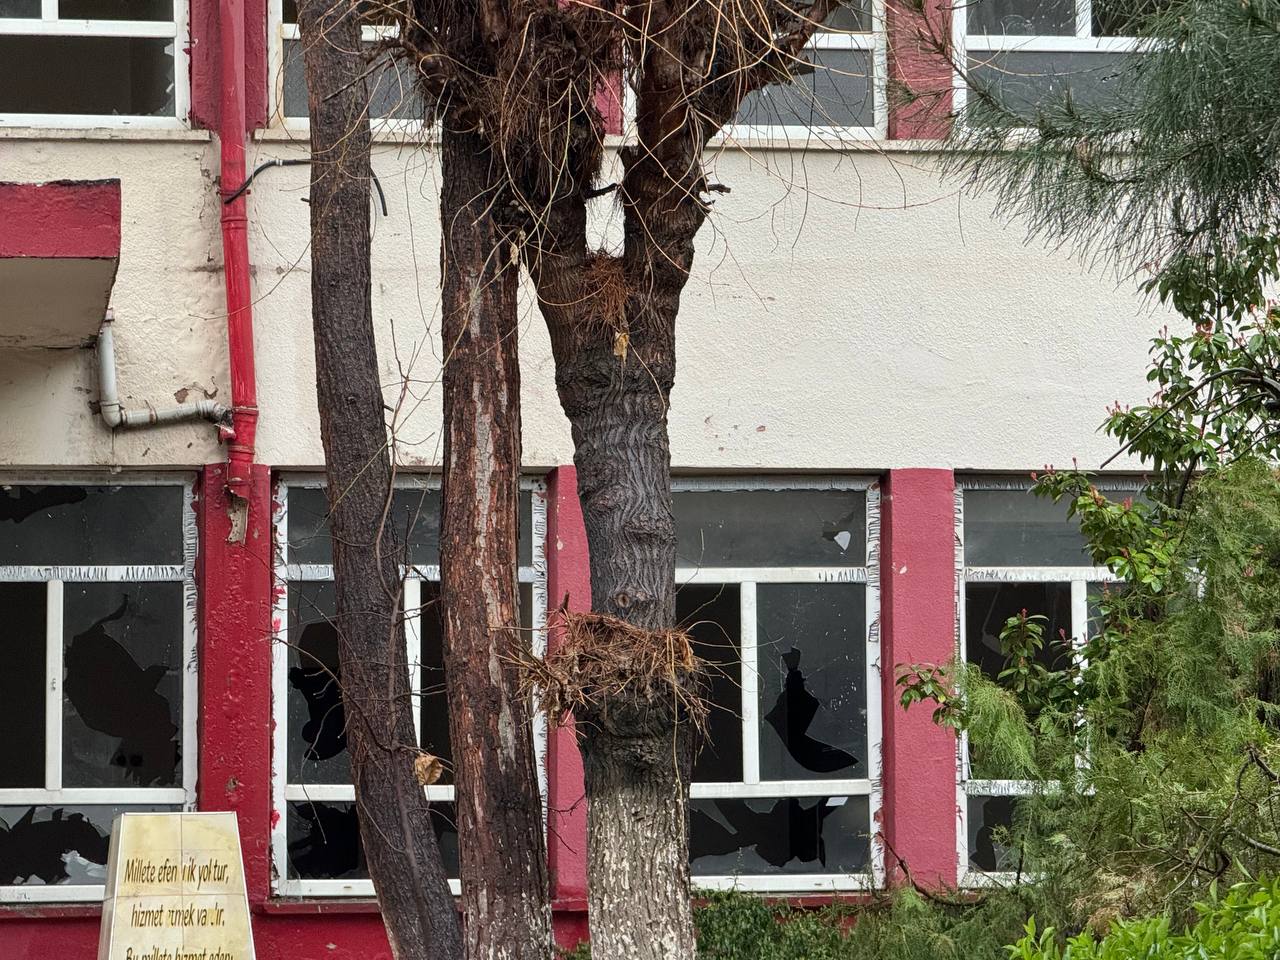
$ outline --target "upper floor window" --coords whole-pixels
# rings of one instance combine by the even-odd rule
[[[1121,67],[1125,60],[1141,50],[1144,42],[1137,38],[1137,11],[1143,4],[1120,4],[1112,0],[974,0],[953,6],[955,45],[970,76],[957,80],[957,106],[962,106],[969,83],[991,91],[1008,110],[1031,121],[1041,106],[1053,102],[1062,103],[1067,96],[1080,105],[1113,102],[1123,96]]]
[[[101,126],[151,128],[178,128],[185,122],[189,107],[186,0],[0,0],[0,126]]]
[[[125,483],[113,480],[109,485],[62,483],[0,486],[0,728],[0,901],[65,901],[101,899],[112,821],[118,813],[190,808],[194,801],[196,747],[195,582],[196,534],[190,487],[179,482]]]
[[[1016,682],[1016,675],[1001,676],[1011,666],[1010,647],[1016,644],[1019,657],[1027,654],[1046,670],[1056,671],[1079,661],[1104,585],[1116,579],[1107,568],[1094,565],[1077,521],[1068,517],[1066,504],[1035,496],[1022,480],[968,479],[957,487],[958,644],[960,660],[978,667],[984,676],[1003,685]],[[1023,772],[1003,769],[982,744],[965,735],[960,738],[958,773],[959,851],[960,876],[968,886],[1010,881],[1026,876],[1015,840],[1018,828],[1020,799],[1059,785],[1027,780]],[[1125,483],[1117,480],[1106,489]]]
[[[878,488],[862,481],[748,480],[676,481],[674,499],[678,541],[677,618],[693,637],[695,653],[708,665],[708,697],[711,706],[706,740],[696,760],[691,787],[690,858],[695,885],[795,892],[868,887],[881,875],[880,852],[869,842],[879,805],[880,697],[878,615]]]
[[[851,139],[869,139],[887,136],[888,112],[886,93],[887,56],[884,0],[845,0],[813,36],[801,56],[813,69],[798,63],[791,83],[767,86],[749,95],[742,104],[729,137],[740,139],[771,139],[801,142],[806,140],[839,142]]]
[[[342,693],[331,548],[327,522],[327,496],[318,479],[302,478],[280,484],[276,524],[277,582],[281,584],[273,672],[275,710],[274,779],[275,809],[286,811],[273,830],[272,843],[277,893],[287,896],[374,895],[359,836],[359,816],[351,774]],[[445,774],[437,783],[423,787],[431,803],[432,821],[454,892],[459,890],[458,844],[443,660],[443,638],[440,608],[439,531],[440,494],[437,486],[408,480],[394,492],[391,517],[405,540],[403,610],[407,654],[415,700],[414,721],[421,748],[444,760]],[[545,535],[545,492],[539,483],[525,480],[521,494],[518,550],[521,622],[540,654],[546,605],[543,542]],[[540,722],[535,728],[535,742],[541,760],[546,736]]]
[[[308,123],[308,103],[302,41],[297,19],[298,0],[269,0],[270,32],[273,42],[269,52],[273,122],[304,130]],[[370,119],[390,129],[412,128],[422,123],[426,111],[414,82],[414,72],[388,53],[383,53],[366,74],[370,98]],[[361,27],[363,41],[372,59],[378,41],[386,36],[395,36],[398,29],[393,22],[378,23],[378,17],[371,17]]]

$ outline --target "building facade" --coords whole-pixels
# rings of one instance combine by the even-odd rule
[[[896,665],[963,657],[996,670],[999,626],[1021,608],[1045,613],[1052,635],[1080,639],[1105,571],[1090,565],[1064,513],[1026,495],[1029,472],[1050,463],[1097,465],[1114,450],[1094,429],[1109,402],[1142,402],[1148,341],[1167,320],[1131,288],[1025,238],[937,173],[939,139],[965,88],[927,37],[949,36],[971,70],[997,72],[1026,104],[1067,82],[1104,96],[1110,69],[1137,44],[1080,1],[983,0],[959,9],[931,0],[924,18],[874,0],[814,40],[815,80],[805,96],[765,90],[713,146],[715,177],[733,189],[717,201],[682,302],[670,422],[679,542],[679,614],[711,668],[713,716],[692,786],[691,863],[696,883],[798,898],[849,896],[900,881],[974,887],[1017,872],[999,831],[1031,785],[969,766],[968,749],[921,710],[901,711],[894,688]],[[239,820],[259,957],[310,960],[390,956],[359,846],[336,672],[309,296],[306,106],[293,4],[279,0],[0,0],[0,606],[7,629],[0,633],[0,958],[93,957],[110,819],[124,809],[234,810]],[[437,470],[440,454],[438,157],[393,66],[376,75],[374,312],[399,469],[395,511],[410,544],[405,610],[423,746],[448,757],[437,613]],[[524,470],[519,574],[524,624],[545,644],[548,598],[589,605],[588,559],[566,422],[557,403],[549,343],[532,298],[526,298],[521,333]],[[568,945],[585,930],[585,827],[581,767],[570,731],[539,727],[557,934]],[[457,861],[449,778],[428,788],[445,857]],[[932,91],[930,109],[895,103],[897,82]],[[618,237],[605,203],[598,224],[603,246]],[[611,148],[626,142],[626,108],[619,103]]]

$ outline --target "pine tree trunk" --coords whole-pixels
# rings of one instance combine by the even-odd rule
[[[517,264],[511,261],[513,246],[493,215],[488,154],[475,134],[450,130],[446,121],[442,144],[444,470],[441,557],[446,670],[461,852],[465,953],[468,960],[551,960],[551,918],[545,844],[528,698],[520,695],[516,661],[532,640],[518,629],[517,526],[521,451],[520,392],[517,341]]]
[[[299,6],[299,23],[304,51],[313,157],[311,198],[312,303],[318,400],[329,498],[340,661],[349,750],[363,847],[396,960],[461,960],[462,948],[457,913],[432,827],[428,803],[413,771],[417,752],[402,611],[401,547],[392,525],[383,522],[393,482],[372,318],[370,280],[370,136],[359,29],[352,4],[305,0]]]

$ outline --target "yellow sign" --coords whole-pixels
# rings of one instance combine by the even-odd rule
[[[237,822],[234,812],[203,813],[124,813],[115,818],[112,834],[97,960],[255,960]]]

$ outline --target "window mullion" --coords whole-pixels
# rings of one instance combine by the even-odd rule
[[[1076,36],[1081,39],[1090,39],[1093,33],[1092,24],[1092,0],[1076,0]]]
[[[64,586],[62,580],[50,580],[46,588],[46,682],[45,711],[45,788],[51,790],[62,789],[63,649],[63,614]]]
[[[58,8],[59,0],[42,0],[41,19],[45,21],[56,21],[58,18]]]
[[[416,742],[421,745],[422,739],[421,720],[422,666],[420,630],[421,604],[421,580],[413,576],[405,578],[403,594],[403,612],[405,620],[405,634],[410,675],[410,688],[413,693],[411,699]]]
[[[1087,659],[1083,653],[1084,646],[1088,639],[1088,583],[1081,581],[1074,581],[1071,586],[1072,636],[1072,659],[1076,669],[1074,683],[1079,686],[1083,679],[1082,671],[1087,667]],[[1078,712],[1075,719],[1077,739],[1077,748],[1075,754],[1075,768],[1082,771],[1089,764],[1084,744],[1084,717],[1082,712]]]
[[[740,650],[741,672],[744,783],[757,785],[760,781],[759,732],[758,706],[759,702],[759,681],[757,639],[756,582],[743,582],[740,586]]]

